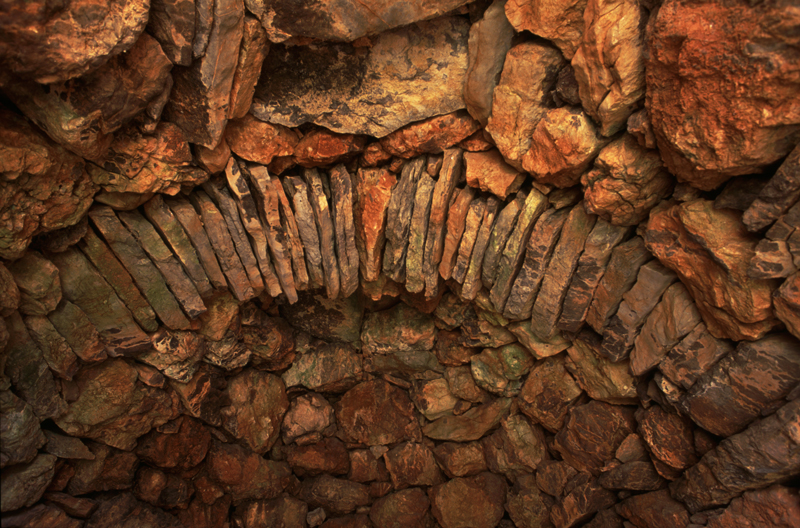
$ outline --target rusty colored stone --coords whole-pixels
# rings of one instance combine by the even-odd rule
[[[458,477],[432,488],[429,493],[431,500],[431,509],[434,516],[443,528],[490,528],[496,526],[504,514],[503,504],[507,489],[507,485],[503,478],[488,472],[484,472],[472,477]]]
[[[779,485],[775,485],[765,489],[745,493],[739,498],[734,499],[731,503],[721,514],[709,516],[707,527],[712,528],[731,528],[735,526],[755,522],[761,523],[772,528],[791,528],[800,516],[800,502],[796,491],[791,488]]]
[[[325,283],[320,246],[320,241],[313,210],[309,201],[307,184],[298,177],[289,177],[283,180],[286,192],[290,195],[294,208],[294,218],[296,222],[298,236],[302,244],[306,261],[309,280],[309,288],[313,289],[323,287]]]
[[[282,126],[266,123],[257,119],[250,114],[247,114],[243,117],[231,121],[226,128],[225,139],[231,150],[238,156],[249,161],[264,165],[268,165],[275,157],[292,155],[300,138],[296,131]]]
[[[175,468],[186,470],[195,467],[204,460],[209,448],[211,440],[211,434],[200,422],[187,416],[181,416],[172,423],[176,428],[174,432],[167,434],[154,430],[145,435],[139,440],[136,450],[137,456],[149,464],[162,468]]]
[[[339,267],[337,261],[335,250],[335,233],[327,196],[324,191],[324,187],[329,187],[327,178],[315,169],[304,169],[304,175],[308,188],[308,196],[319,233],[320,250],[325,281],[326,292],[329,299],[334,299],[338,297],[340,289]],[[323,176],[325,183],[323,188]],[[357,188],[360,182],[356,182]]]
[[[591,398],[613,404],[633,404],[637,402],[636,379],[630,372],[630,365],[626,362],[613,363],[605,358],[598,356],[592,348],[581,340],[576,340],[567,351],[569,359],[566,364],[567,369],[571,372],[579,384]]]
[[[461,110],[452,113],[434,117],[408,125],[392,133],[381,139],[381,147],[389,154],[407,159],[428,153],[439,153],[457,144],[478,130],[481,125],[470,117],[467,112]]]
[[[788,211],[800,196],[800,148],[795,147],[776,172],[759,192],[757,196],[744,212],[742,220],[749,231],[756,232],[768,226]]]
[[[491,150],[486,152],[465,152],[464,160],[467,183],[471,186],[486,192],[490,192],[502,199],[506,199],[510,195],[516,193],[520,188],[526,176],[504,162],[498,150]]]
[[[613,505],[616,501],[616,497],[612,492],[601,487],[596,481],[585,478],[586,474],[576,477],[577,482],[561,501],[557,502],[551,511],[551,519],[555,528],[565,528],[579,525],[587,520],[597,512]]]
[[[337,134],[324,128],[314,128],[303,136],[294,148],[294,157],[297,163],[304,167],[315,167],[328,166],[347,161],[355,157],[365,149],[366,137],[352,134]]]
[[[387,217],[393,188],[398,180],[385,169],[360,169],[357,174],[355,180],[355,186],[356,206],[354,211],[355,231],[355,238],[358,248],[361,274],[366,281],[376,281],[382,269],[382,257],[386,236]]]
[[[345,393],[335,407],[338,422],[346,439],[368,445],[386,445],[417,436],[419,432],[412,403],[405,392],[381,380],[374,380],[359,384]]]
[[[411,224],[415,198],[415,192],[424,167],[425,160],[422,156],[404,165],[399,181],[392,191],[387,210],[386,237],[386,243],[383,261],[383,270],[393,281],[402,282],[405,278],[405,265],[408,248]]]
[[[465,443],[455,442],[445,442],[438,445],[433,448],[434,455],[445,473],[450,478],[472,476],[487,470],[486,460],[485,462],[483,447],[479,441]]]
[[[443,477],[430,448],[423,444],[407,442],[398,445],[384,454],[384,459],[394,487],[397,491],[412,486],[434,486],[444,481]]]
[[[685,506],[671,497],[668,490],[660,490],[631,497],[621,502],[618,508],[618,512],[637,526],[645,526],[655,528],[669,528],[677,526],[689,526],[690,518]]]
[[[425,287],[424,257],[433,193],[436,182],[427,174],[423,174],[417,184],[414,200],[413,214],[411,219],[409,240],[405,264],[405,289],[411,293],[418,293],[424,291]]]
[[[289,482],[291,471],[287,463],[268,460],[236,444],[224,444],[213,440],[208,453],[206,465],[209,478],[219,484],[226,493],[230,494],[235,504],[248,500],[261,500],[275,498],[285,489]]]
[[[428,424],[423,427],[423,434],[431,439],[438,440],[460,442],[465,442],[477,440],[484,436],[487,432],[497,426],[506,415],[511,407],[512,400],[508,398],[500,398],[475,407],[458,416],[445,416]]]
[[[551,0],[544,2],[536,2],[528,0],[510,0],[505,7],[506,16],[516,31],[520,32],[526,30],[549,40],[556,44],[567,59],[571,59],[580,44],[584,29],[584,12],[587,2],[583,0]]]
[[[194,152],[198,165],[211,174],[217,174],[223,171],[227,165],[231,155],[231,151],[224,136],[213,150],[199,145],[194,147]]]
[[[250,109],[256,85],[261,73],[262,64],[269,50],[269,43],[266,32],[258,19],[245,15],[244,20],[242,38],[239,50],[238,62],[233,76],[228,113],[228,119],[243,118]]]
[[[347,449],[341,441],[335,438],[324,438],[318,442],[307,445],[296,445],[287,447],[287,461],[292,469],[293,473],[301,477],[315,476],[324,473],[335,475],[343,475],[348,473],[350,469],[350,461]]]
[[[566,369],[563,355],[545,359],[535,364],[522,387],[518,402],[522,412],[552,432],[557,432],[563,425],[569,410],[575,403],[582,392],[581,389]]]
[[[29,250],[22,258],[8,264],[8,270],[11,274],[19,292],[19,299],[18,310],[24,315],[45,315],[54,310],[61,300],[61,287],[58,269],[38,252]]]
[[[773,297],[774,307],[776,316],[786,325],[788,331],[798,338],[800,338],[800,304],[800,273],[796,273],[791,276],[774,292]]]
[[[414,528],[425,528],[429,519],[429,510],[430,502],[425,492],[419,488],[397,491],[375,501],[370,509],[370,519],[377,528],[399,528],[403,527]]]
[[[466,219],[470,206],[476,192],[470,187],[465,187],[457,192],[454,197],[450,206],[447,218],[447,229],[444,242],[444,248],[442,254],[442,258],[439,264],[439,273],[443,279],[448,280],[451,276],[456,262],[457,254],[457,250],[462,239],[466,225]]]
[[[43,358],[55,375],[70,381],[78,369],[78,358],[66,340],[45,316],[26,316],[24,321],[31,337],[42,352]]]

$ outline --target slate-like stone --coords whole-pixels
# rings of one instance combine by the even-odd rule
[[[667,481],[661,477],[655,469],[652,463],[648,461],[632,461],[623,464],[603,473],[598,479],[598,484],[609,490],[620,490],[651,491],[660,489],[665,486]]]
[[[195,35],[195,6],[188,3],[171,0],[155,0],[151,2],[148,24],[148,28],[150,32],[160,44],[165,54],[174,65],[189,66],[192,60],[192,45]]]
[[[156,231],[154,227],[137,211],[119,211],[118,217],[136,239],[166,280],[167,284],[187,315],[193,319],[207,310],[197,290],[194,285]]]
[[[580,387],[569,373],[565,367],[564,356],[555,356],[536,363],[532,369],[520,393],[518,403],[522,412],[552,432],[557,432],[563,425],[569,410],[577,401],[582,392]]]
[[[52,255],[51,259],[59,269],[64,297],[82,310],[103,338],[110,353],[118,355],[133,355],[149,347],[151,342],[148,337],[135,322],[131,314],[102,276],[98,273],[81,253],[74,249],[70,249],[64,252]],[[73,318],[70,313],[63,318],[64,324]],[[180,307],[174,306],[180,312]]]
[[[42,352],[43,357],[54,374],[69,381],[79,368],[77,357],[65,339],[45,316],[26,316],[24,321],[31,337]]]
[[[756,418],[763,409],[768,409],[781,401],[796,384],[800,378],[800,347],[796,338],[784,333],[771,335],[758,341],[740,343],[736,350],[721,360],[705,374],[699,378],[687,394],[682,405],[687,414],[697,423],[714,434],[725,436],[740,432],[746,425]]]
[[[786,325],[788,331],[800,339],[800,298],[800,273],[795,273],[784,282],[773,294],[773,299],[776,316]]]
[[[466,301],[474,300],[483,285],[481,280],[483,263],[498,212],[501,202],[493,196],[489,196],[487,200],[480,226],[473,247],[466,273],[463,282],[463,286],[461,294],[461,298]]]
[[[684,505],[670,497],[669,490],[661,490],[630,497],[621,502],[617,509],[619,513],[637,526],[644,526],[656,528],[668,528],[678,526],[688,526],[690,522],[690,517]]]
[[[169,380],[169,385],[176,393],[183,407],[183,413],[200,419],[212,426],[221,427],[221,409],[230,405],[230,401],[224,390],[226,386],[226,381],[221,370],[204,363],[200,367],[188,383],[179,383],[173,380]]]
[[[597,512],[612,505],[617,501],[614,493],[601,487],[595,480],[586,479],[580,476],[575,478],[578,481],[562,500],[556,503],[551,511],[551,520],[556,528],[565,528],[577,526],[588,520]]]
[[[595,216],[586,213],[581,203],[572,208],[563,226],[560,238],[554,249],[553,253],[541,283],[540,290],[532,309],[531,324],[531,330],[541,338],[546,339],[550,338],[556,331],[556,326],[571,277],[576,268],[586,240],[590,233],[596,220]]]
[[[3,414],[3,422],[0,428],[0,439],[2,443],[0,447],[0,467],[4,467],[22,463],[29,463],[37,456],[39,448],[45,445],[47,440],[39,425],[39,420],[32,407],[9,390],[1,390],[0,395],[0,408]]]
[[[757,232],[771,224],[783,214],[787,212],[800,196],[800,148],[796,147],[783,162],[775,174],[761,190],[758,196],[744,212],[742,220],[749,231]]]
[[[513,320],[525,319],[530,317],[536,297],[553,251],[556,246],[563,226],[569,213],[569,209],[559,209],[551,208],[544,212],[537,221],[530,235],[521,268],[511,288],[503,313],[506,318]]]
[[[229,231],[222,214],[205,192],[196,189],[190,196],[197,213],[202,219],[202,225],[221,269],[227,279],[228,283],[236,298],[243,302],[257,295],[261,291],[254,288],[250,280],[250,276],[246,271],[238,255]],[[170,203],[171,208],[182,223],[179,207],[186,210],[185,214],[189,216],[191,205],[185,202],[181,204]],[[186,233],[192,233],[188,228]],[[190,217],[194,222],[194,217]]]
[[[222,217],[233,245],[254,291],[258,293],[265,290],[273,297],[280,295],[281,291],[280,286],[266,248],[266,241],[260,224],[256,218],[257,227],[248,221],[248,227],[254,231],[260,230],[260,235],[253,248],[248,237],[248,232],[239,214],[236,203],[221,180],[204,183],[203,188],[205,195],[195,192],[189,197],[195,201],[195,207],[202,203],[205,196],[218,210]],[[204,224],[207,224],[204,217]]]
[[[528,243],[537,220],[547,208],[548,204],[546,197],[535,189],[531,189],[525,200],[516,223],[505,244],[497,268],[497,273],[490,292],[490,300],[498,313],[502,313],[522,265],[525,254],[524,248]]]
[[[475,407],[458,416],[445,416],[424,426],[422,430],[423,434],[431,439],[458,442],[467,442],[477,440],[484,436],[487,432],[496,427],[505,416],[511,408],[512,402],[511,398],[500,398]]]
[[[626,362],[613,363],[606,359],[597,355],[591,347],[579,339],[567,351],[569,358],[566,364],[567,368],[575,377],[579,384],[591,398],[613,404],[634,404],[638,401],[636,388],[637,380],[630,372],[630,365]]]
[[[455,187],[462,176],[463,164],[463,152],[459,149],[449,149],[444,152],[444,160],[433,193],[424,251],[423,264],[423,270],[425,278],[425,296],[430,299],[437,296],[439,289],[439,267],[445,247],[445,239],[446,217]]]
[[[197,213],[188,201],[184,199],[173,199],[164,199],[166,206],[183,229],[196,253],[197,257],[211,284],[216,289],[227,289],[227,283],[208,236]],[[156,214],[154,210],[159,200],[154,197],[155,205],[144,204],[145,214],[152,215],[151,221],[153,221],[157,228],[161,229],[167,239],[171,244],[172,236],[168,233],[166,224],[161,224],[159,220],[154,220]],[[231,289],[238,295],[239,291],[238,286],[233,285]],[[176,249],[176,254],[180,255]]]
[[[192,143],[214,148],[221,139],[228,117],[231,89],[237,65],[240,45],[242,39],[244,20],[244,6],[242,0],[223,0],[213,3],[213,21],[207,44],[201,57],[196,54],[194,63],[186,68],[176,68],[173,73],[174,85],[166,111],[169,119],[184,130]]]
[[[52,480],[55,472],[54,466],[57,459],[54,455],[40,454],[29,464],[12,466],[4,470],[0,479],[3,490],[3,499],[0,511],[5,512],[12,511],[24,507],[31,506],[39,500]]]
[[[319,233],[311,204],[309,200],[308,189],[305,182],[296,177],[289,177],[284,180],[286,191],[292,199],[294,207],[294,216],[298,230],[298,234],[304,249],[310,288],[322,288],[325,284],[325,276],[323,270]]]
[[[278,210],[278,199],[265,179],[259,184],[256,176],[251,177],[258,194],[260,209],[257,209],[256,202],[237,162],[232,158],[226,167],[225,174],[245,229],[253,243],[258,263],[271,294],[275,289],[268,274],[276,274],[280,287],[291,304],[298,300],[289,259],[282,244],[279,243],[280,220]],[[267,170],[257,166],[253,172],[265,174]]]
[[[616,313],[612,316],[604,330],[602,344],[598,352],[612,361],[618,361],[627,357],[632,349],[636,338],[647,317],[659,302],[664,291],[677,279],[676,275],[657,260],[653,260],[641,266],[636,281],[629,291],[623,294],[623,299]]]
[[[796,524],[796,519],[800,518],[800,503],[796,490],[785,486],[777,485],[765,489],[744,493],[742,497],[733,500],[729,506],[717,516],[713,515],[709,516],[707,527],[713,528],[727,528],[750,523],[754,521],[776,528],[791,528],[792,524]]]
[[[659,365],[659,370],[672,382],[688,390],[692,387],[697,379],[711,368],[719,360],[733,351],[733,347],[728,342],[712,337],[703,323],[699,324],[676,345],[668,353]]]
[[[564,427],[556,435],[554,447],[570,465],[581,471],[587,471],[597,476],[607,462],[613,459],[616,451],[621,442],[635,430],[634,408],[612,405],[603,402],[593,401],[571,409]]]
[[[325,287],[328,298],[334,299],[339,296],[340,286],[339,268],[335,251],[335,233],[327,198],[323,188],[323,182],[322,177],[316,169],[304,169],[304,175],[308,188],[308,196],[319,233],[320,251],[325,280]]]
[[[457,255],[457,251],[466,227],[466,218],[468,214],[475,195],[474,189],[468,186],[458,191],[453,198],[448,213],[446,226],[447,226],[442,257],[439,266],[439,273],[443,279],[447,280],[451,278],[456,263]]]
[[[255,90],[255,86],[260,76],[263,62],[269,50],[269,44],[266,32],[258,19],[245,15],[244,19],[242,39],[239,50],[238,62],[233,77],[228,114],[228,119],[242,118],[249,110]]]
[[[103,360],[107,357],[104,345],[96,328],[82,310],[74,304],[63,299],[58,308],[48,315],[48,319],[78,357],[86,363],[90,363]]]
[[[415,194],[413,212],[410,227],[410,233],[405,265],[405,289],[411,293],[418,293],[424,291],[426,280],[424,268],[424,258],[429,221],[434,188],[436,183],[428,174],[424,174],[418,182]]]
[[[387,216],[393,188],[397,180],[393,174],[383,167],[373,169],[360,169],[355,178],[355,185],[356,207],[354,212],[355,222],[355,241],[358,247],[361,274],[365,280],[371,282],[377,280],[382,268],[382,256],[386,239]]]
[[[517,194],[513,200],[507,203],[497,215],[488,240],[481,268],[481,282],[487,289],[493,286],[500,260],[506,243],[513,230],[520,212],[527,197],[527,193],[523,191]]]
[[[255,116],[266,121],[291,126],[312,122],[338,133],[366,134],[381,138],[409,123],[463,108],[463,85],[467,64],[468,22],[456,17],[442,17],[416,25],[388,31],[376,37],[367,51],[349,44],[333,44],[323,43],[307,46],[273,46],[265,62],[252,109]],[[415,94],[419,104],[407,105],[406,94]],[[410,58],[419,55],[428,58],[424,63],[417,64]],[[311,80],[325,79],[324,84]]]
[[[579,259],[577,268],[565,296],[561,314],[558,324],[558,328],[564,331],[576,333],[582,325],[591,304],[595,288],[602,278],[613,250],[624,238],[628,233],[628,229],[610,224],[601,218],[596,223],[586,240],[583,253]]]
[[[295,285],[298,291],[308,289],[309,285],[309,277],[305,259],[305,254],[296,219],[281,181],[276,178],[271,178],[270,182],[280,205],[280,216],[281,228],[285,238],[283,241],[288,250],[292,260],[292,268],[294,272]]]
[[[465,279],[482,220],[486,209],[487,202],[484,197],[479,197],[471,201],[469,205],[464,222],[464,228],[452,271],[451,277],[459,283],[463,283]]]
[[[409,241],[412,216],[416,191],[425,163],[425,157],[419,157],[405,164],[398,182],[392,191],[387,208],[386,232],[386,242],[383,260],[383,271],[388,277],[397,282],[403,282],[405,278],[405,264]]]
[[[8,264],[8,268],[19,291],[19,300],[18,309],[24,315],[45,315],[55,309],[61,299],[61,287],[57,268],[39,253],[35,251],[29,251],[21,258]]]
[[[605,273],[596,288],[593,299],[586,317],[585,322],[597,332],[602,334],[611,317],[615,314],[625,294],[635,283],[640,267],[653,258],[647,250],[641,237],[635,237],[630,240],[619,245],[612,250],[612,254]]]
[[[353,215],[353,186],[349,171],[341,164],[336,166],[330,171],[331,201],[333,220],[336,236],[336,247],[339,266],[341,295],[346,298],[351,296],[359,286],[359,255],[356,243],[356,230]]]
[[[654,457],[671,468],[678,470],[683,470],[697,463],[691,422],[684,417],[669,413],[656,404],[648,409],[638,411],[636,416],[639,423],[639,432]]]

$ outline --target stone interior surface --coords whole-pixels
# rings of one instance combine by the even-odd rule
[[[305,528],[659,528],[800,528],[800,15],[795,0],[440,0],[299,2],[287,0],[75,0],[5,3],[0,10],[0,518],[3,527]]]

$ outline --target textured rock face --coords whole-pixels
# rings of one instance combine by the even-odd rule
[[[746,268],[753,255],[755,240],[746,232],[738,214],[728,209],[713,209],[711,202],[702,199],[659,209],[650,216],[646,237],[648,248],[666,265],[675,271],[690,291],[710,332],[718,338],[758,339],[775,326],[771,296],[772,286],[768,281],[748,278]]]
[[[586,0],[548,0],[544,1],[528,0],[509,0],[506,4],[505,11],[509,21],[517,32],[526,30],[553,42],[567,59],[571,60],[580,44],[584,29],[584,14],[587,4]]]
[[[800,110],[790,102],[797,98],[800,88],[797,79],[799,53],[789,28],[797,24],[797,13],[789,8],[790,3],[780,1],[756,6],[732,3],[690,5],[679,1],[668,1],[659,11],[648,38],[647,106],[661,154],[668,169],[682,181],[704,190],[713,189],[732,176],[757,172],[790,152],[800,132]],[[720,62],[709,62],[703,59],[708,52],[725,59]],[[740,88],[734,79],[750,78],[747,89]],[[747,52],[754,47],[771,50],[768,54]],[[784,21],[774,27],[775,16]]]
[[[445,17],[385,33],[374,39],[371,46],[365,49],[346,44],[323,44],[302,48],[273,46],[263,67],[264,74],[257,88],[253,108],[256,117],[273,123],[294,126],[308,122],[319,124],[339,133],[367,134],[382,137],[411,122],[463,108],[462,87],[467,65],[467,24],[460,19]],[[417,57],[426,57],[422,63],[417,63]]]

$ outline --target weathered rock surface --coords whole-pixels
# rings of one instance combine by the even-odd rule
[[[58,269],[38,252],[29,251],[21,258],[15,262],[9,263],[8,268],[12,275],[19,292],[19,303],[18,308],[23,315],[46,315],[55,309],[61,299],[61,287]]]
[[[402,440],[416,437],[420,433],[416,422],[413,404],[405,392],[380,379],[359,384],[345,393],[335,407],[337,420],[344,436],[349,440],[371,446],[392,444]]]
[[[195,60],[191,66],[185,68],[177,67],[173,72],[174,85],[165,111],[169,119],[184,130],[190,142],[214,149],[219,142],[226,126],[230,105],[230,96],[237,65],[244,24],[244,6],[242,0],[222,0],[213,3],[213,23],[203,55]]]
[[[29,463],[36,457],[39,448],[45,444],[47,440],[39,426],[39,421],[30,405],[9,390],[2,390],[0,394],[0,409],[2,409],[3,421],[0,431],[0,439],[2,443],[0,450],[0,468],[21,463]]]
[[[230,104],[227,118],[232,119],[244,117],[248,112],[252,102],[256,84],[260,76],[263,62],[269,50],[269,43],[264,28],[258,19],[246,15],[244,18],[241,44],[239,50],[238,61],[233,78],[230,97]]]
[[[228,382],[227,393],[230,399],[231,406],[221,411],[223,424],[226,430],[238,438],[242,439],[254,453],[263,453],[269,450],[279,438],[280,426],[289,404],[283,381],[279,377],[256,370],[251,370],[240,373]]]
[[[463,281],[463,286],[461,294],[462,299],[466,301],[474,300],[483,285],[481,280],[483,263],[492,233],[494,224],[501,202],[493,196],[490,196],[487,201],[473,247],[468,266]]]
[[[40,133],[24,119],[4,108],[0,113],[0,149],[4,153],[0,158],[0,172],[4,180],[0,188],[0,194],[3,198],[0,210],[0,256],[7,259],[13,259],[21,257],[34,235],[76,224],[85,214],[92,202],[92,198],[98,189],[84,169],[85,162]]]
[[[552,499],[546,495],[541,493],[536,483],[536,478],[531,474],[520,473],[517,477],[512,488],[508,490],[506,498],[505,507],[516,526],[521,527],[531,527],[538,526],[546,528],[550,526],[550,509],[553,503]]]
[[[328,182],[326,177],[324,185],[321,174],[315,169],[305,169],[304,174],[308,188],[308,196],[319,233],[320,251],[326,291],[328,298],[333,299],[338,297],[340,289],[339,267],[335,251],[335,233],[327,196],[325,192]],[[360,251],[358,255],[365,254]],[[378,251],[378,258],[381,252]]]
[[[519,392],[521,385],[520,379],[529,371],[535,361],[532,355],[523,347],[517,344],[510,344],[499,348],[483,350],[480,354],[473,355],[470,359],[470,364],[473,377],[477,385],[485,390],[498,395],[508,397],[514,396]]]
[[[293,126],[312,122],[338,133],[365,134],[382,137],[412,122],[457,110],[464,107],[462,93],[467,64],[468,23],[459,18],[443,17],[416,25],[386,32],[374,38],[370,47],[364,51],[349,44],[318,44],[300,47],[272,47],[263,67],[264,73],[257,87],[252,110],[256,117],[272,123]],[[419,64],[415,63],[416,56],[423,56],[427,59]],[[416,101],[413,105],[406,104],[409,99]]]
[[[287,387],[302,385],[311,390],[326,392],[345,392],[363,379],[363,357],[355,351],[351,345],[327,344],[317,347],[298,356],[289,370],[283,374],[283,379]]]
[[[775,174],[760,191],[758,195],[744,212],[742,220],[749,231],[758,231],[769,225],[785,213],[800,196],[800,152],[800,148],[796,147],[783,162]]]
[[[427,153],[440,153],[467,138],[479,130],[480,126],[466,111],[461,110],[447,114],[433,117],[410,124],[392,133],[381,139],[380,143],[384,151],[392,155],[407,159]]]
[[[266,459],[261,456],[235,444],[225,444],[214,441],[207,455],[207,469],[209,477],[221,486],[224,491],[230,494],[235,504],[247,500],[261,500],[275,498],[284,490],[288,483],[291,471],[286,462],[280,462]]]
[[[414,206],[415,192],[424,167],[425,160],[422,156],[405,164],[398,182],[392,190],[386,213],[386,225],[385,232],[386,242],[383,260],[383,270],[393,281],[402,282],[405,278],[405,264],[409,241],[411,223]]]
[[[580,43],[584,30],[584,11],[588,2],[584,0],[552,0],[539,2],[528,0],[509,0],[505,8],[506,15],[516,31],[520,32],[526,30],[551,41],[557,46],[568,60],[572,59]]]
[[[701,199],[660,209],[651,215],[646,234],[647,247],[668,267],[674,270],[690,292],[709,330],[715,337],[752,340],[761,337],[776,324],[772,308],[771,293],[772,285],[769,281],[749,278],[746,271],[757,243],[745,229],[737,212],[727,209],[713,209],[712,202]]]
[[[40,454],[29,464],[13,466],[4,470],[0,478],[3,490],[3,499],[0,511],[4,512],[11,511],[24,507],[32,506],[40,499],[53,478],[54,472],[54,465],[57,459],[54,455]]]
[[[414,197],[414,204],[410,227],[410,232],[405,264],[405,289],[411,293],[418,293],[424,291],[425,285],[424,259],[427,234],[434,189],[436,182],[427,174],[423,174],[418,182]]]
[[[382,168],[359,170],[355,179],[355,194],[357,198],[356,206],[354,211],[355,235],[355,241],[359,249],[360,265],[361,274],[365,280],[371,282],[377,280],[383,266],[382,261],[383,252],[386,239],[387,218],[393,189],[397,181],[396,177],[387,170]]]
[[[499,424],[511,407],[513,401],[508,398],[500,398],[472,408],[460,416],[445,416],[426,425],[423,429],[424,435],[432,439],[456,442],[467,442],[477,440]]]
[[[284,180],[286,193],[291,197],[294,208],[294,217],[296,221],[297,235],[302,243],[306,262],[310,288],[322,288],[325,283],[320,246],[319,234],[311,205],[309,201],[306,183],[296,177],[289,177]]]
[[[467,186],[454,193],[447,216],[446,231],[443,250],[441,260],[439,264],[439,275],[445,280],[451,279],[457,258],[457,251],[460,245],[466,226],[466,221],[475,193],[472,187]]]
[[[631,134],[626,134],[603,148],[597,158],[591,171],[582,176],[587,210],[617,225],[626,226],[636,225],[646,218],[651,208],[668,196],[673,187],[672,177],[664,170],[660,157],[655,151],[642,149]]]
[[[370,519],[377,528],[422,528],[426,525],[430,504],[428,497],[422,489],[417,488],[397,491],[375,501],[370,509]]]
[[[493,93],[492,111],[486,130],[492,137],[507,163],[522,171],[522,159],[532,145],[531,137],[535,127],[546,111],[545,102],[548,93],[554,87],[559,70],[563,67],[564,61],[557,49],[537,42],[525,42],[512,47],[507,53],[500,81]]]
[[[340,162],[347,162],[364,150],[366,140],[364,136],[349,134],[336,134],[322,127],[309,130],[300,140],[294,148],[294,158],[299,165],[306,167],[328,166]]]
[[[230,121],[225,131],[225,140],[235,154],[243,159],[264,165],[270,164],[275,157],[289,156],[293,154],[300,138],[297,132],[282,125],[272,124],[258,120],[249,113],[240,118]]]
[[[569,107],[562,107],[554,109],[547,109],[532,131],[531,146],[522,159],[522,167],[540,183],[551,184],[561,188],[568,188],[578,183],[582,175],[608,141],[599,136],[592,121],[582,110]]]
[[[556,528],[572,527],[584,522],[597,512],[612,505],[615,501],[614,493],[603,488],[594,480],[587,479],[585,474],[576,477],[573,489],[559,502],[555,504],[551,512],[551,519]]]
[[[798,94],[797,72],[798,52],[787,28],[797,21],[795,12],[790,15],[785,2],[750,7],[742,4],[690,5],[671,0],[663,5],[648,35],[647,92],[647,108],[664,162],[671,173],[698,188],[705,190],[713,189],[732,176],[755,173],[789,153],[797,141],[800,111],[790,103]],[[789,16],[787,26],[773,27],[774,16]],[[702,59],[708,52],[726,59],[710,64]],[[763,46],[771,51],[765,55],[747,51],[753,46]],[[743,77],[750,79],[747,89],[740,88],[734,80]]]
[[[339,266],[341,296],[346,298],[351,296],[357,289],[359,285],[359,255],[356,242],[356,231],[353,208],[353,184],[350,174],[343,165],[338,165],[331,170],[330,177],[332,214],[336,237],[336,249]]]
[[[690,521],[689,514],[682,504],[671,498],[667,489],[634,496],[622,501],[618,508],[618,512],[637,526],[660,528],[667,528],[677,526],[687,526]]]
[[[500,477],[491,473],[485,472],[473,477],[456,478],[438,486],[433,487],[429,493],[431,500],[431,509],[434,516],[443,528],[488,528],[496,526],[504,514],[503,504],[507,488],[505,481]]]
[[[776,485],[765,489],[745,493],[739,498],[734,499],[728,507],[719,515],[710,517],[707,525],[711,528],[725,528],[745,524],[761,524],[778,528],[791,527],[800,516],[800,501],[795,490],[787,487]]]
[[[578,383],[587,393],[593,399],[614,404],[636,403],[637,397],[636,385],[638,379],[630,374],[630,366],[627,362],[613,363],[606,359],[598,356],[588,344],[579,339],[567,350],[568,358],[566,365],[567,369],[572,373]]]

